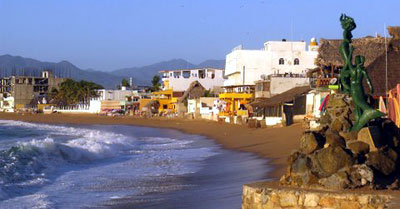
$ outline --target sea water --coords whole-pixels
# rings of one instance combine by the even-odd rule
[[[240,208],[242,184],[250,181],[264,179],[267,169],[265,161],[248,154],[223,150],[212,141],[201,136],[184,134],[174,130],[115,125],[52,125],[0,120],[0,208]]]

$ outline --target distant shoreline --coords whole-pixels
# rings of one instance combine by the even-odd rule
[[[148,119],[128,117],[112,117],[84,114],[53,114],[49,115],[39,114],[34,115],[30,114],[0,113],[0,120],[13,120],[37,123],[62,124],[93,124],[116,125],[128,125],[176,129],[189,134],[203,135],[214,140],[224,148],[233,150],[253,153],[263,158],[267,158],[273,170],[267,176],[277,181],[284,174],[286,165],[287,158],[293,150],[299,147],[299,140],[303,131],[301,124],[297,124],[287,127],[256,129],[252,129],[245,126],[202,120],[168,119],[162,118]]]

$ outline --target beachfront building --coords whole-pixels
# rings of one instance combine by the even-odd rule
[[[117,109],[124,110],[133,109],[137,106],[139,106],[139,102],[140,96],[139,92],[136,90],[128,90],[125,88],[120,89],[122,90],[107,90],[103,89],[101,90],[97,90],[98,98],[95,98],[100,101],[101,104],[100,111],[110,110]]]
[[[187,112],[194,118],[199,118],[211,120],[217,120],[219,112],[220,109],[219,109],[221,102],[218,97],[199,97],[201,98],[193,99],[189,99],[187,103]]]
[[[274,74],[269,76],[265,79],[257,81],[255,81],[255,99],[264,98],[269,98],[276,95],[280,94],[293,88],[304,86],[310,86],[310,78],[307,77],[303,75],[289,74],[285,75],[279,74]]]
[[[224,87],[225,92],[219,94],[219,98],[220,102],[218,105],[220,110],[218,115],[222,118],[225,118],[225,120],[230,122],[231,116],[235,116],[248,117],[251,113],[248,109],[248,105],[254,98],[254,85],[241,85],[237,86],[228,86]]]
[[[173,113],[173,114],[177,112],[177,104],[178,100],[182,95],[183,97],[183,92],[175,92],[170,89],[166,89],[168,90],[164,90],[153,92],[151,94],[151,98],[144,98],[140,99],[140,103],[139,107],[142,112],[146,112],[152,114],[150,115],[159,114],[157,115],[164,114],[168,114]]]
[[[0,92],[2,99],[0,104],[2,109],[6,111],[12,111],[16,109],[28,107],[35,107],[39,104],[47,104],[47,94],[54,88],[56,88],[66,79],[62,78],[58,78],[53,75],[51,71],[43,71],[41,77],[25,76],[13,76],[5,77],[1,78],[0,83]]]
[[[206,90],[214,90],[214,88],[223,86],[225,81],[224,76],[224,69],[205,68],[200,69],[195,69],[175,70],[171,70],[159,71],[162,75],[162,90],[172,89],[174,91],[186,91],[194,81],[198,81]]]
[[[288,41],[284,40],[280,41],[268,41],[264,43],[264,47],[259,50],[251,50],[245,49],[241,46],[234,48],[226,57],[225,75],[228,77],[223,86],[254,85],[256,81],[267,79],[269,75],[284,75],[284,77],[299,77],[306,74],[308,70],[316,68],[315,61],[318,55],[318,45],[314,37],[312,38],[307,50],[306,42],[302,41]]]
[[[300,87],[296,87],[277,95],[267,98],[258,99],[251,103],[253,110],[253,118],[262,121],[268,126],[271,126],[279,124],[291,125],[294,121],[298,119],[302,121],[308,112],[312,111],[312,102],[308,96],[308,92],[311,90],[309,86],[302,86]]]

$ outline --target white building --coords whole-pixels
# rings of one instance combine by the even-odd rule
[[[135,96],[139,96],[138,91],[134,90],[126,90],[126,86],[124,89],[120,90],[104,90],[106,89],[97,90],[97,92],[99,96],[99,100],[102,101],[124,101],[129,97]]]
[[[288,73],[297,74],[305,74],[308,69],[312,69],[316,67],[315,63],[318,53],[318,46],[315,38],[312,38],[308,50],[306,46],[306,42],[302,41],[269,41],[264,44],[264,48],[260,50],[245,50],[240,46],[233,49],[233,51],[226,56],[226,61],[225,74],[229,78],[225,81],[224,86],[245,85],[254,85],[256,81],[265,79],[268,75],[277,74],[284,74]]]
[[[210,90],[214,89],[214,87],[219,87],[224,85],[224,69],[202,68],[204,69],[196,69],[178,70],[160,71],[162,74],[163,88],[164,90],[169,89],[173,89],[173,91],[186,91],[189,87],[191,83],[195,81],[199,81],[200,83],[205,89]]]

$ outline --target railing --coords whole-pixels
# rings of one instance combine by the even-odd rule
[[[336,85],[338,83],[338,79],[336,78],[311,78],[310,83],[311,88],[315,88],[328,87],[331,85]]]

